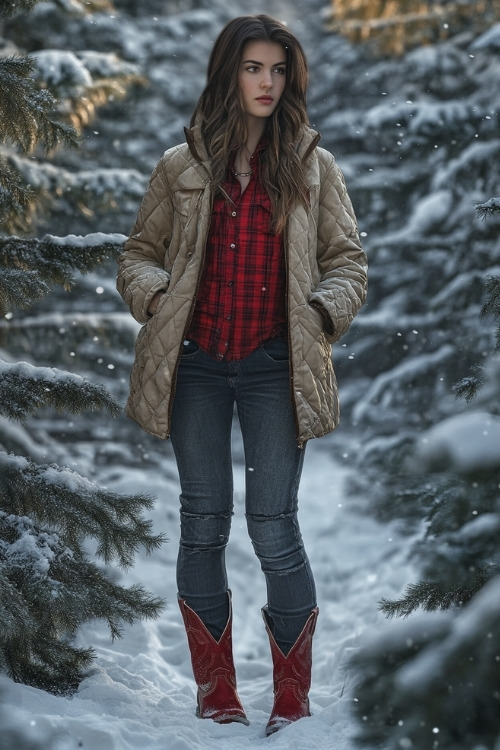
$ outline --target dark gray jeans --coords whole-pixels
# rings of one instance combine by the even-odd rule
[[[297,517],[298,489],[305,450],[298,448],[291,398],[287,343],[273,338],[244,359],[236,361],[216,360],[210,357],[193,342],[185,342],[179,369],[173,407],[171,438],[177,462],[181,487],[181,536],[177,567],[178,594],[199,616],[216,640],[222,633],[228,618],[228,582],[225,563],[225,550],[228,542],[233,511],[233,484],[231,450],[231,431],[234,407],[236,405],[244,445],[246,489],[245,508],[248,532],[266,580],[268,601],[267,609],[275,639],[286,654],[295,641],[316,603],[314,580],[302,540]]]

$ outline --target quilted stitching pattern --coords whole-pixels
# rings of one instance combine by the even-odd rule
[[[205,160],[197,162],[186,143],[165,152],[153,173],[130,236],[120,257],[117,287],[134,316],[143,326],[138,336],[126,413],[148,432],[163,438],[169,435],[170,410],[180,349],[187,329],[202,266],[211,210],[211,190],[209,166],[198,131],[195,127],[191,132],[196,140],[196,148]],[[366,296],[366,258],[360,246],[355,217],[342,175],[330,153],[317,147],[308,161],[308,180],[310,187],[310,205],[308,211],[299,205],[289,219],[286,240],[288,279],[288,302],[292,372],[292,388],[297,416],[299,445],[334,429],[339,419],[338,391],[331,358],[331,345],[347,331]],[[333,322],[334,335],[324,333],[321,315],[309,304],[313,301],[323,304]],[[151,297],[159,290],[166,290],[154,318],[146,316]],[[299,152],[304,153],[315,134],[307,128]]]

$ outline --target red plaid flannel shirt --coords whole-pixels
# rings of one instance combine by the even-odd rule
[[[286,283],[285,264],[282,237],[271,232],[269,227],[271,208],[270,200],[259,179],[259,157],[266,144],[260,143],[250,162],[253,174],[247,187],[242,194],[240,183],[230,170],[224,188],[231,200],[230,204],[222,194],[215,199],[206,252],[206,257],[193,317],[187,337],[195,341],[209,355],[218,359],[237,360],[246,357],[267,339],[286,336],[286,319],[285,299]]]

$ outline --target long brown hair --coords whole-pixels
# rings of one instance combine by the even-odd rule
[[[269,140],[266,156],[261,165],[261,179],[273,205],[272,226],[276,233],[283,231],[288,215],[295,204],[299,201],[307,204],[307,188],[303,166],[295,148],[300,131],[309,122],[306,109],[306,92],[308,80],[308,69],[305,54],[298,40],[282,23],[267,15],[236,17],[224,27],[216,40],[209,60],[206,85],[201,95],[191,121],[192,127],[197,121],[200,125],[206,148],[212,160],[212,168],[215,187],[218,191],[225,179],[231,152],[245,143],[247,135],[245,117],[239,94],[238,76],[244,45],[250,41],[271,41],[281,44],[286,52],[287,59],[285,88],[277,107],[269,118],[266,129]]]

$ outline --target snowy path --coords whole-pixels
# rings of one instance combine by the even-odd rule
[[[105,481],[117,491],[148,491],[159,498],[153,514],[157,525],[171,540],[149,558],[138,558],[135,568],[119,579],[126,585],[140,580],[149,590],[166,597],[168,603],[159,621],[142,623],[127,629],[124,639],[111,644],[106,629],[99,624],[88,626],[82,634],[82,643],[94,645],[98,656],[93,674],[84,681],[73,699],[55,697],[38,690],[2,680],[3,700],[14,722],[31,723],[38,739],[47,732],[46,750],[200,750],[246,750],[268,747],[277,750],[309,750],[312,744],[318,749],[354,750],[350,709],[354,676],[347,671],[344,664],[363,634],[386,625],[376,606],[380,597],[396,595],[411,578],[404,552],[406,545],[387,525],[377,525],[360,500],[343,497],[343,482],[347,472],[332,460],[333,444],[328,437],[308,445],[300,497],[302,531],[316,577],[320,615],[314,647],[313,687],[311,693],[313,715],[265,739],[263,731],[271,706],[271,661],[259,608],[266,602],[262,575],[248,539],[242,509],[243,472],[239,466],[235,469],[236,503],[228,560],[234,607],[234,641],[239,691],[251,723],[249,727],[236,724],[221,726],[194,717],[195,692],[186,641],[177,605],[174,573],[178,531],[177,512],[178,488],[171,459],[166,460],[164,477],[114,467]]]

